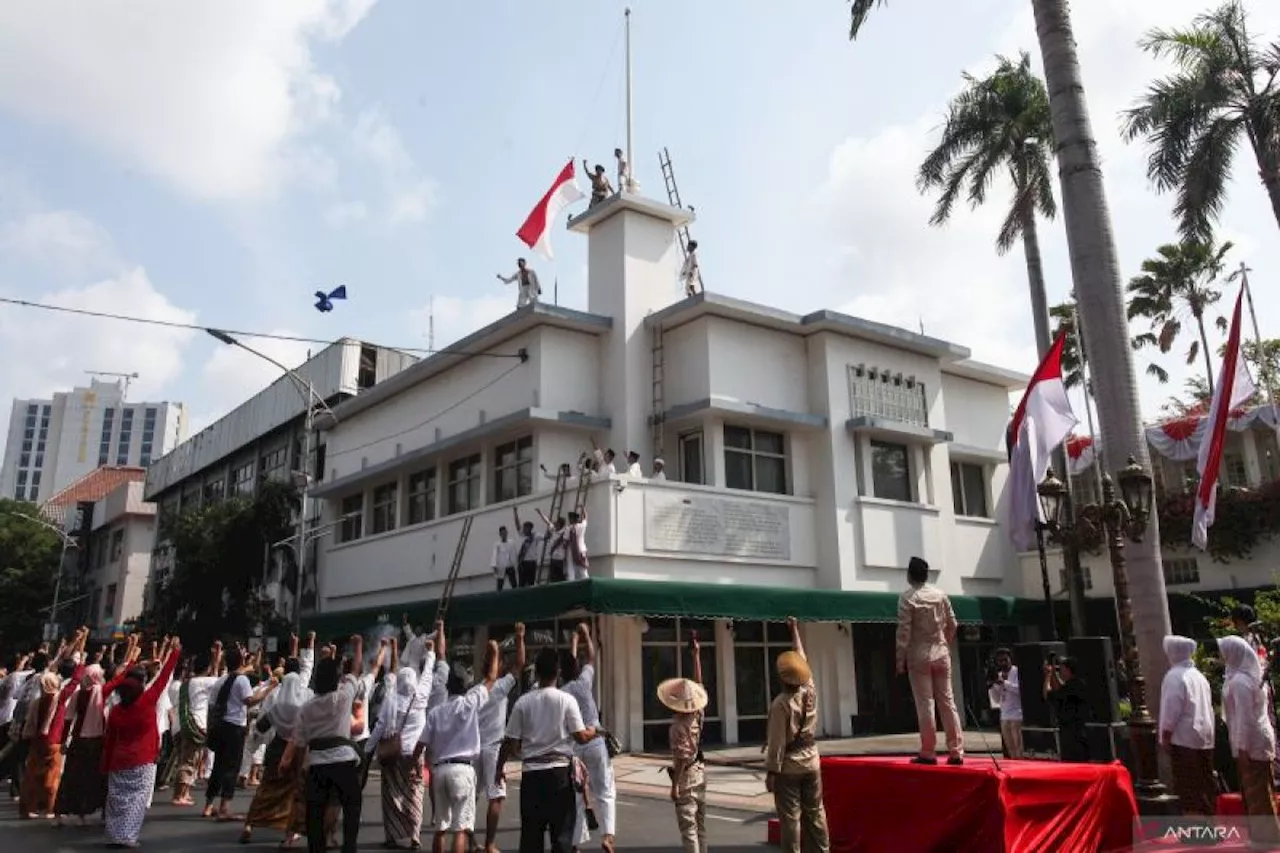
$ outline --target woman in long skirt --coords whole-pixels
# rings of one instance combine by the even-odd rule
[[[156,763],[160,747],[156,705],[167,687],[181,654],[180,643],[175,639],[159,676],[147,687],[145,669],[133,667],[107,686],[120,697],[108,716],[103,748],[102,766],[108,775],[108,790],[105,812],[106,834],[110,846],[116,848],[136,848],[148,806],[155,789]]]
[[[250,843],[253,828],[271,828],[287,833],[282,847],[290,847],[305,830],[305,783],[301,766],[282,767],[281,760],[295,729],[299,711],[311,694],[297,672],[284,675],[280,688],[265,701],[257,724],[260,731],[265,726],[272,735],[264,754],[264,770],[249,809],[240,839],[241,843]]]
[[[425,726],[427,705],[432,683],[432,677],[421,678],[416,669],[409,667],[399,668],[398,639],[391,638],[391,667],[384,679],[385,697],[367,747],[371,752],[376,750],[380,742],[399,736],[401,750],[396,758],[381,763],[381,803],[386,846],[403,849],[419,849],[425,787],[421,760],[414,757],[417,742]],[[435,651],[427,653],[426,662],[428,672],[434,667]]]
[[[76,815],[83,826],[86,822],[87,816],[104,808],[107,788],[106,775],[100,770],[105,724],[103,693],[104,674],[100,665],[87,666],[78,694],[73,699],[74,720],[71,727],[71,740],[61,783],[58,792],[55,811],[59,820],[65,815]]]
[[[1219,649],[1226,665],[1223,689],[1223,709],[1229,733],[1229,738],[1241,781],[1242,797],[1249,824],[1251,842],[1255,844],[1280,844],[1280,825],[1273,796],[1274,790],[1273,764],[1276,754],[1276,736],[1267,712],[1262,682],[1262,668],[1257,654],[1244,639],[1237,636],[1229,636],[1218,639]]]
[[[594,801],[601,835],[600,846],[607,853],[613,853],[616,827],[616,790],[612,764],[604,737],[600,736],[585,744],[574,744],[574,755],[585,765],[588,775],[591,797]],[[600,717],[593,690],[596,671],[596,650],[588,625],[580,623],[573,637],[570,649],[562,653],[561,670],[564,681],[562,690],[577,699],[584,723],[589,727],[599,729]],[[585,848],[592,834],[585,799],[579,797],[575,825],[575,841],[578,848]],[[578,653],[580,642],[585,648],[585,663],[579,666]]]
[[[42,813],[52,818],[63,767],[62,745],[68,704],[84,674],[85,667],[79,664],[72,672],[62,671],[68,677],[65,687],[59,674],[47,672],[40,677],[39,686],[40,694],[28,715],[27,725],[30,736],[30,751],[20,791],[19,811],[22,817],[30,819]],[[81,651],[88,631],[81,628],[71,648],[72,653]]]

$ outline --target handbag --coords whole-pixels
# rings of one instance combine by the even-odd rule
[[[614,734],[607,730],[601,730],[599,735],[604,741],[605,748],[610,759],[615,758],[622,753],[620,743]]]
[[[403,727],[412,708],[414,699],[411,698],[400,720],[395,734],[381,739],[376,748],[376,756],[380,764],[385,765],[393,763],[399,760],[403,753],[402,745],[402,739],[400,731]]]

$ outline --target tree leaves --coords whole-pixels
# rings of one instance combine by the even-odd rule
[[[53,531],[24,519],[20,516],[39,517],[39,508],[34,504],[0,498],[0,647],[10,652],[30,650],[40,640],[51,603],[58,562],[62,552],[61,540]]]

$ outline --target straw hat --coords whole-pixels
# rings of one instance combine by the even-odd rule
[[[781,681],[788,686],[798,687],[808,683],[812,678],[811,669],[805,658],[795,651],[788,651],[779,655],[776,662],[777,673]]]
[[[673,678],[664,681],[658,685],[657,696],[660,702],[670,710],[679,713],[691,713],[703,710],[708,703],[708,696],[704,686],[687,678]]]

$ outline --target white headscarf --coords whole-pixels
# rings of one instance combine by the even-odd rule
[[[296,673],[289,673],[283,679],[280,685],[268,698],[265,710],[277,735],[286,738],[291,737],[296,726],[301,707],[311,696],[311,692],[302,682],[300,675]]]
[[[405,720],[407,710],[416,693],[418,682],[418,671],[411,667],[402,667],[396,674],[387,676],[387,695],[383,702],[378,722],[380,732],[384,736],[398,733]]]
[[[1219,650],[1223,657],[1225,665],[1225,677],[1229,679],[1238,677],[1249,682],[1255,687],[1260,686],[1262,677],[1262,668],[1257,652],[1241,637],[1232,635],[1218,639]]]
[[[1163,640],[1162,647],[1171,666],[1179,666],[1185,664],[1190,664],[1197,646],[1196,640],[1177,635],[1168,635]]]

